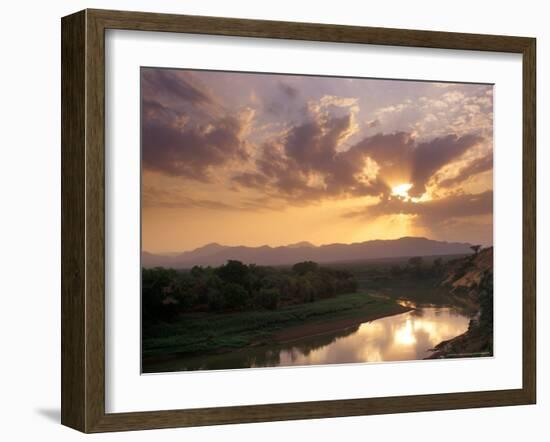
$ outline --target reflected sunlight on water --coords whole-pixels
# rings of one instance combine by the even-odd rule
[[[157,363],[151,367],[151,371],[213,370],[239,368],[331,364],[391,361],[402,361],[423,359],[430,355],[430,350],[439,343],[464,333],[468,329],[469,318],[454,308],[446,307],[423,307],[405,313],[387,317],[330,333],[303,338],[288,343],[249,347],[226,353],[173,359]]]
[[[335,337],[333,341],[325,345],[321,345],[317,348],[312,348],[314,339],[304,339],[293,343],[293,348],[280,350],[280,366],[360,362],[410,360],[422,359],[430,355],[430,349],[442,341],[455,337],[465,332],[468,328],[469,318],[450,308],[428,307],[362,324],[355,330],[351,329],[349,335],[342,337]],[[304,350],[304,345],[309,340],[309,350]]]
[[[415,302],[403,299],[398,299],[397,302],[399,305],[410,308],[416,308],[416,306],[417,306]]]

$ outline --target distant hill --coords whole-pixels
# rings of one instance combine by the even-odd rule
[[[321,263],[329,263],[381,258],[392,258],[414,256],[425,256],[463,254],[471,254],[470,243],[463,243],[438,241],[417,237],[404,237],[396,240],[377,240],[348,244],[339,243],[317,246],[307,242],[302,242],[286,246],[272,247],[266,245],[258,247],[236,246],[226,246],[215,243],[208,244],[197,249],[179,254],[163,255],[157,255],[146,252],[142,252],[142,266],[147,267],[161,266],[179,268],[189,268],[195,265],[209,266],[218,266],[223,264],[228,260],[238,260],[246,264],[269,265],[286,265],[309,260]]]

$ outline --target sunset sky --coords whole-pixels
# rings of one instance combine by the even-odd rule
[[[485,85],[243,73],[233,73],[141,68],[142,106],[142,249],[151,252],[182,252],[213,242],[226,245],[275,246],[307,241],[317,245],[419,236],[442,240],[492,245],[493,174],[493,86]]]

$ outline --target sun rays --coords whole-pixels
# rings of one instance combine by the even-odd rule
[[[400,197],[408,200],[410,197],[408,193],[408,191],[412,188],[412,184],[408,183],[403,183],[392,188],[392,195]]]

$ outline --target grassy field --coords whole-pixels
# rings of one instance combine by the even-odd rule
[[[143,358],[178,354],[185,354],[217,352],[267,342],[274,333],[287,328],[302,325],[353,318],[365,318],[365,322],[370,319],[402,312],[407,310],[393,301],[370,295],[364,291],[343,295],[310,303],[284,307],[275,311],[254,311],[224,314],[203,313],[182,315],[178,320],[170,323],[161,323],[147,328],[143,334]]]

